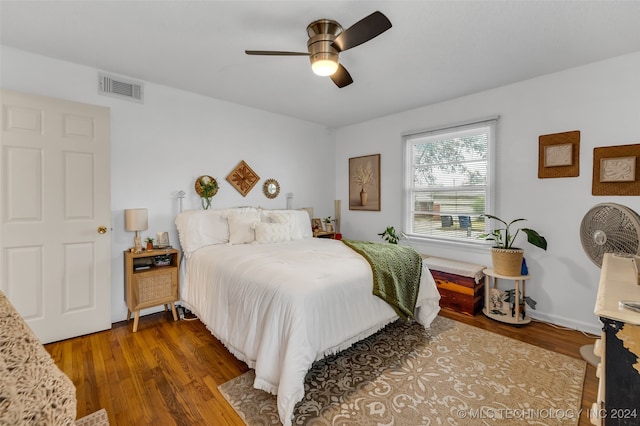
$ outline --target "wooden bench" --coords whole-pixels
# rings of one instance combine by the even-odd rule
[[[450,259],[425,255],[422,255],[425,263],[430,270],[435,281],[441,297],[440,304],[441,308],[450,310],[472,316],[474,316],[481,311],[484,304],[484,275],[482,271],[486,268],[486,266],[468,263]]]

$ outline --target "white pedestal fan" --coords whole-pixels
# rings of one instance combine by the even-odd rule
[[[601,268],[603,258],[605,253],[620,253],[630,255],[640,255],[640,216],[633,210],[620,204],[610,203],[602,203],[594,206],[586,213],[581,223],[580,232],[581,243],[585,252],[594,264]],[[594,345],[586,345],[580,348],[580,355],[589,363],[596,366],[600,358],[594,354]]]

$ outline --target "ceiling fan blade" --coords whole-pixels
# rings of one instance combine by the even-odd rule
[[[340,88],[342,88],[354,82],[349,73],[343,65],[339,64],[336,72],[330,76],[333,82]]]
[[[377,11],[355,23],[340,34],[333,42],[333,47],[341,52],[359,45],[372,39],[391,28],[392,24],[386,16],[380,12]]]
[[[252,50],[245,50],[246,55],[256,55],[279,56],[309,56],[309,52],[300,52],[278,51],[272,51]]]

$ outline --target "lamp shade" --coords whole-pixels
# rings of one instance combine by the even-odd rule
[[[148,223],[147,208],[138,208],[136,209],[125,209],[125,229],[128,231],[142,231],[148,229]]]

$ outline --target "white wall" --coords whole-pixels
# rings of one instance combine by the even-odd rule
[[[133,233],[125,232],[123,210],[127,208],[146,207],[149,213],[149,230],[141,233],[142,237],[152,236],[161,231],[169,231],[172,245],[179,246],[173,219],[178,212],[177,190],[185,190],[184,209],[201,208],[199,199],[193,187],[196,176],[207,174],[216,178],[222,188],[213,200],[214,207],[253,205],[269,208],[286,208],[286,193],[294,193],[293,207],[314,207],[314,214],[319,217],[332,215],[335,185],[333,163],[334,147],[333,134],[322,126],[146,82],[144,88],[144,105],[98,95],[98,70],[6,47],[0,46],[1,69],[0,87],[41,95],[110,107],[111,111],[112,301],[112,321],[119,321],[126,317],[123,282],[123,251],[132,245]],[[262,178],[245,198],[226,182],[226,176],[243,159]],[[262,182],[269,178],[277,178],[281,187],[281,195],[272,201],[262,194]]]
[[[342,232],[348,238],[379,241],[377,234],[390,225],[402,227],[402,159],[401,134],[499,114],[497,172],[499,181],[496,213],[502,217],[526,216],[529,225],[548,237],[549,249],[546,253],[527,244],[526,257],[532,277],[527,287],[528,294],[538,301],[537,311],[530,312],[532,316],[592,332],[599,331],[599,321],[592,315],[599,272],[583,252],[578,235],[580,221],[589,208],[600,202],[618,202],[640,211],[639,197],[598,197],[590,195],[593,147],[640,143],[640,52],[434,105],[424,107],[336,130],[335,134],[321,126],[145,82],[145,104],[138,104],[97,95],[97,70],[1,46],[0,86],[10,89],[111,107],[112,126],[112,317],[115,322],[127,316],[123,298],[122,251],[131,246],[132,234],[124,231],[123,209],[134,207],[149,208],[149,235],[168,230],[173,244],[178,245],[173,220],[179,208],[174,194],[181,189],[187,192],[183,208],[199,208],[199,200],[193,189],[194,178],[202,174],[212,174],[223,186],[213,201],[215,206],[250,205],[285,207],[287,192],[294,192],[294,207],[314,206],[317,217],[333,215],[333,199],[343,199]],[[580,176],[576,178],[537,179],[538,136],[572,130],[581,130]],[[348,211],[348,163],[349,157],[382,153],[382,210],[378,212]],[[244,199],[224,179],[239,160],[245,160],[263,179],[275,178],[281,183],[281,195],[275,200],[266,199],[258,186]],[[486,249],[420,244],[415,246],[425,253],[490,265],[490,256]]]
[[[400,230],[402,223],[402,157],[401,134],[500,114],[497,133],[497,195],[496,214],[504,218],[526,217],[527,225],[537,230],[548,239],[549,249],[545,252],[524,242],[525,255],[532,277],[527,285],[527,294],[538,302],[537,310],[528,312],[533,317],[596,333],[601,326],[593,312],[600,270],[589,260],[582,248],[579,236],[579,227],[584,214],[595,204],[606,202],[620,203],[640,212],[640,201],[638,197],[591,196],[593,147],[640,143],[640,52],[476,94],[339,129],[336,133],[336,199],[348,200],[347,158],[381,152],[381,193],[382,203],[381,212],[343,211],[342,233],[349,238],[379,241],[377,234],[390,224]],[[580,176],[573,178],[538,179],[538,136],[573,130],[581,131],[580,152]],[[414,244],[423,253],[491,265],[489,250],[429,244]]]

